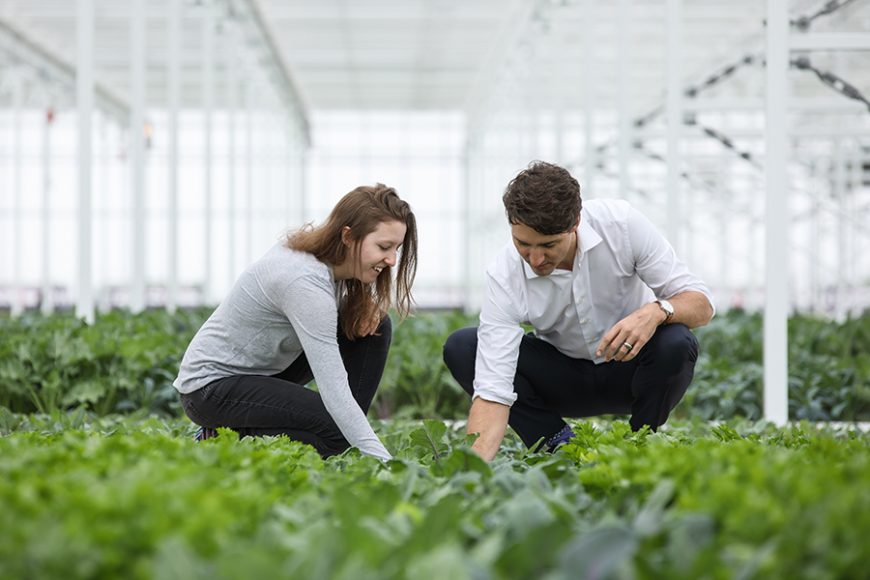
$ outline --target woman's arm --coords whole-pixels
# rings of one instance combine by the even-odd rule
[[[348,442],[365,454],[385,460],[392,458],[371,427],[364,413],[350,391],[347,375],[337,342],[337,308],[331,286],[315,277],[304,276],[292,281],[282,299],[282,307],[297,334],[310,366],[326,409]]]

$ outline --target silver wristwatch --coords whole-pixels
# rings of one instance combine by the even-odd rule
[[[670,321],[674,314],[674,309],[672,305],[668,300],[660,299],[655,301],[662,310],[666,315],[666,318],[663,324]]]

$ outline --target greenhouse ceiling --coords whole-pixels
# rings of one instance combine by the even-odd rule
[[[377,0],[357,3],[350,0],[188,0],[184,1],[181,58],[184,103],[198,108],[202,97],[205,17],[212,15],[216,34],[213,51],[218,105],[227,74],[249,75],[254,69],[293,88],[305,109],[465,109],[474,112],[498,91],[507,91],[530,106],[576,106],[592,78],[591,94],[599,103],[611,103],[628,92],[631,106],[640,113],[663,100],[669,28],[667,0],[622,0],[605,4],[584,0]],[[688,87],[732,65],[738,66],[727,82],[706,94],[732,109],[761,109],[765,2],[696,0],[681,2],[682,75]],[[76,2],[61,0],[0,0],[0,56],[6,69],[23,62],[44,79],[58,74],[46,61],[72,69],[76,47]],[[94,35],[95,77],[98,85],[123,102],[130,92],[130,13],[135,3],[128,0],[93,0],[96,17]],[[819,39],[825,32],[858,33],[870,27],[870,1],[796,0],[788,4],[795,24],[803,17],[807,34]],[[167,0],[145,1],[148,105],[159,106],[166,101]],[[804,54],[815,69],[836,74],[856,88],[870,88],[870,51],[821,51]],[[801,99],[800,108],[858,112],[864,105],[842,98],[808,69],[793,69],[794,94]],[[0,91],[7,102],[9,91]]]

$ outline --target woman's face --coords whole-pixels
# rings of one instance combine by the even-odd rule
[[[375,230],[363,238],[360,244],[360,251],[357,259],[356,254],[356,248],[351,243],[349,257],[354,260],[353,277],[364,283],[374,283],[383,270],[395,266],[397,262],[397,253],[402,244],[407,229],[404,223],[397,221],[387,221],[379,224]]]

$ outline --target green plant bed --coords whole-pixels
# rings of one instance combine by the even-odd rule
[[[0,404],[16,412],[44,412],[82,408],[101,414],[144,410],[172,417],[182,414],[172,384],[187,344],[212,310],[206,308],[169,314],[164,311],[148,311],[134,315],[120,310],[100,315],[91,326],[69,315],[43,316],[33,313],[17,319],[0,318]],[[819,421],[870,421],[870,314],[838,323],[801,314],[789,320],[789,408],[791,419]],[[393,340],[384,376],[369,414],[373,418],[427,418],[460,419],[466,416],[470,398],[451,377],[442,360],[442,346],[452,331],[477,324],[476,316],[453,312],[422,312],[394,325]],[[723,420],[738,417],[756,420],[762,417],[762,323],[760,315],[734,311],[718,315],[710,325],[696,330],[702,348],[693,383],[682,403],[674,410],[674,417]]]
[[[98,315],[91,326],[70,314],[46,316],[31,312],[18,319],[0,318],[0,405],[17,412],[46,412],[82,407],[100,414],[145,410],[169,416],[181,414],[177,395],[171,384],[176,375],[181,358],[190,340],[210,313],[210,309],[178,310],[174,315],[162,310],[146,311],[135,315],[121,309]]]
[[[794,316],[788,320],[789,352],[789,415],[792,420],[833,421],[870,421],[870,313],[838,322],[807,315]],[[674,410],[677,417],[691,416],[706,420],[742,417],[755,420],[761,418],[763,403],[763,327],[761,314],[734,310],[718,316],[708,326],[696,329],[701,348],[694,381],[682,403]]]
[[[467,436],[437,421],[393,421],[376,426],[397,459],[385,464],[352,451],[324,462],[310,447],[281,438],[239,440],[231,431],[200,444],[191,441],[192,426],[187,421],[74,415],[24,416],[0,413],[0,575],[5,578],[416,578],[800,578],[862,578],[870,564],[866,543],[870,528],[868,434],[823,432],[807,426],[780,430],[750,423],[718,426],[678,422],[659,434],[631,433],[623,422],[574,423],[579,437],[552,455],[525,452],[512,435],[497,459],[488,466],[469,451]]]
[[[467,415],[470,398],[452,377],[443,360],[442,350],[447,337],[460,328],[478,325],[477,316],[454,312],[433,313],[425,312],[417,314],[394,325],[392,342],[385,372],[372,406],[371,415],[380,418],[461,418]]]

